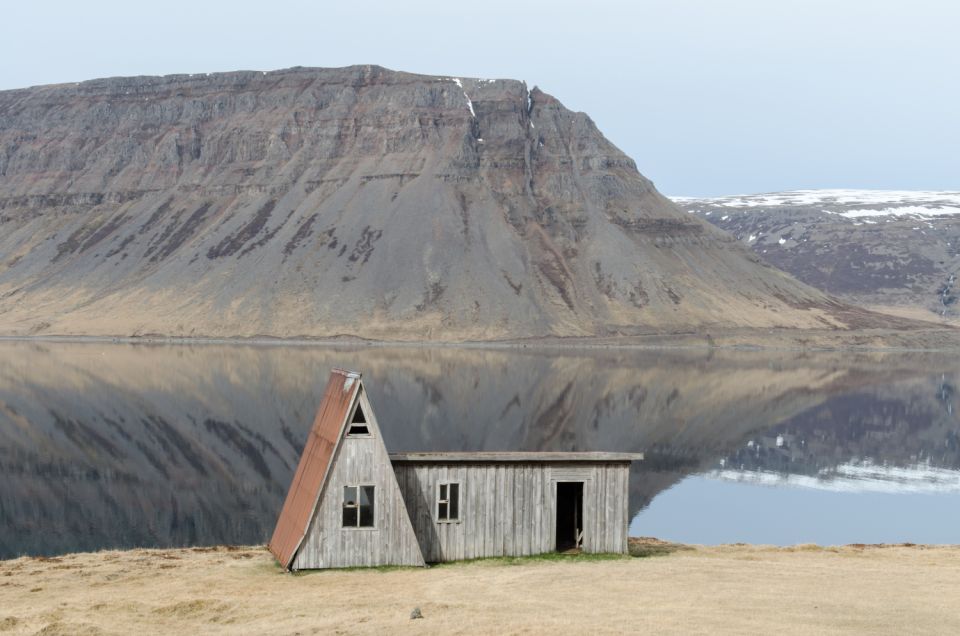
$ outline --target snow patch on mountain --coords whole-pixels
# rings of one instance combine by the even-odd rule
[[[747,210],[761,208],[814,208],[828,214],[834,214],[851,219],[856,219],[891,216],[895,217],[930,218],[954,215],[960,215],[960,191],[923,191],[827,189],[823,190],[799,190],[786,192],[728,196],[709,198],[683,197],[670,197],[677,203],[689,209],[698,206]]]
[[[926,217],[953,215],[960,214],[960,206],[941,206],[937,207],[914,205],[905,205],[896,207],[888,207],[880,209],[862,208],[837,213],[841,216],[848,218],[856,218],[886,216]]]

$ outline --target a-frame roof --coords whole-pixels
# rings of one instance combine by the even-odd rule
[[[359,393],[361,385],[361,374],[334,368],[331,373],[323,398],[305,445],[304,450],[268,548],[284,568],[289,569],[307,531],[315,510],[338,443],[342,436],[344,427]]]

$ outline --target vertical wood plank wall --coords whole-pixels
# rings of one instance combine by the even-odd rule
[[[418,544],[408,520],[404,502],[397,487],[391,463],[381,440],[376,437],[354,438],[347,437],[342,442],[326,484],[315,516],[293,564],[293,569],[332,568],[358,566],[397,565],[424,565]],[[343,489],[344,485],[375,485],[375,528],[342,528]]]
[[[629,463],[459,463],[451,464],[398,462],[393,468],[424,558],[428,563],[495,556],[519,556],[550,552],[556,549],[555,522],[555,494],[557,481],[584,481],[583,502],[584,552],[627,552]],[[456,522],[438,522],[436,518],[437,483],[460,482],[460,520]]]

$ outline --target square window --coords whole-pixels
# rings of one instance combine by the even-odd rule
[[[375,486],[344,486],[342,524],[344,528],[375,527]]]
[[[441,522],[459,521],[459,496],[460,484],[456,482],[438,484],[437,510],[437,520]]]

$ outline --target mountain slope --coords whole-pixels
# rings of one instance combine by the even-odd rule
[[[385,339],[487,339],[681,332],[706,327],[806,327],[864,326],[877,318],[855,313],[760,261],[726,234],[681,211],[654,189],[626,156],[605,139],[586,115],[569,111],[552,97],[517,81],[440,78],[362,67],[181,76],[118,78],[0,92],[0,333],[121,335],[318,337],[348,335]]]
[[[804,281],[846,301],[929,320],[960,321],[960,192],[821,190],[721,197],[708,199],[676,198],[678,205],[736,236],[764,259]]]

